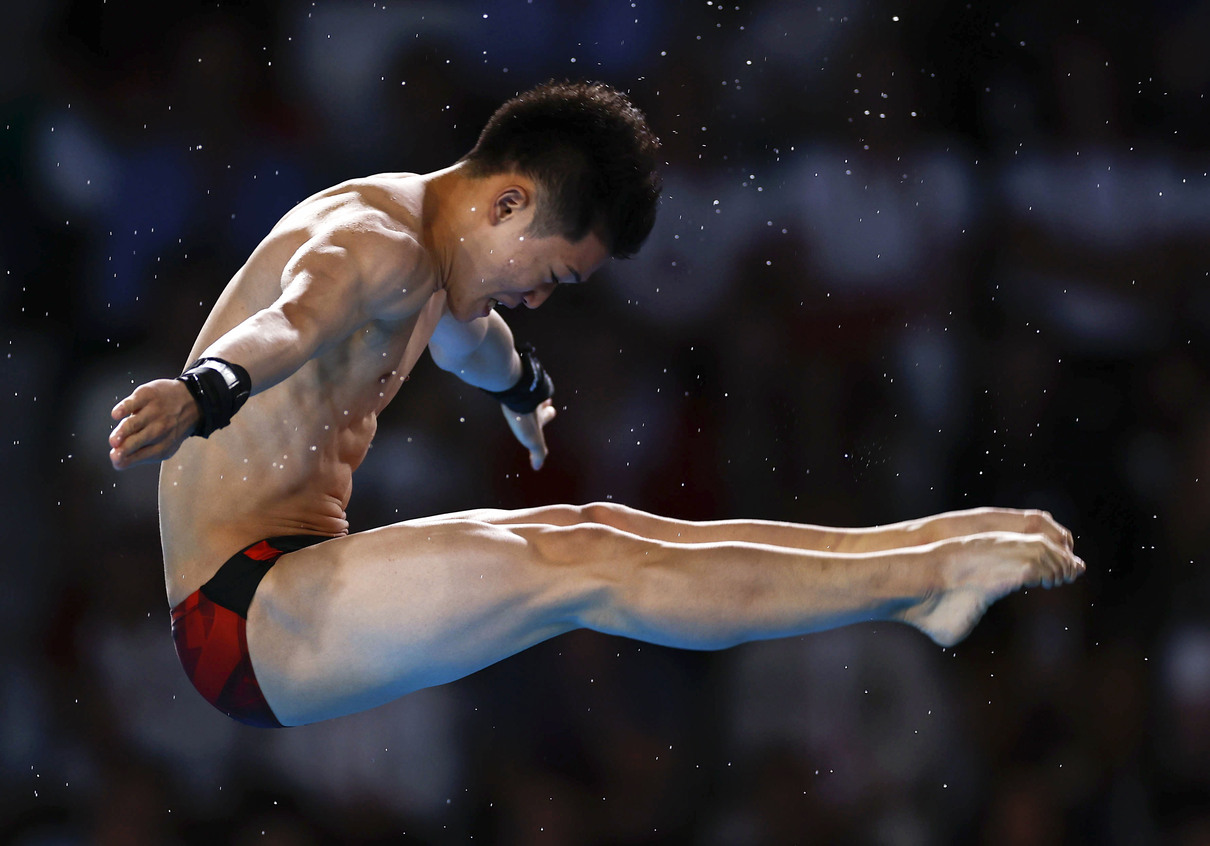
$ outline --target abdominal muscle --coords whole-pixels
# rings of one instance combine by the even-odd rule
[[[204,439],[190,437],[173,457],[162,463],[160,483],[160,518],[168,600],[173,607],[208,580],[225,560],[242,548],[271,536],[305,534],[335,537],[349,532],[345,511],[352,491],[352,474],[366,454],[377,426],[377,413],[390,397],[384,389],[400,379],[388,372],[384,384],[376,377],[357,400],[348,381],[338,386],[322,386],[321,363],[313,360],[284,382],[250,399],[229,426]]]
[[[415,280],[415,310],[390,320],[369,322],[280,383],[250,398],[230,424],[205,439],[191,437],[160,468],[160,519],[168,600],[173,607],[206,582],[229,557],[250,544],[278,535],[311,534],[335,538],[349,532],[345,511],[351,494],[353,472],[365,456],[376,430],[378,414],[391,400],[423,350],[445,305],[445,293],[429,281]],[[303,202],[276,227],[227,286],[194,346],[196,356],[218,337],[280,296],[282,267],[314,230],[314,222],[342,206],[351,214],[385,209],[402,216],[402,208],[385,204],[386,192],[374,181],[339,186]],[[372,205],[364,199],[371,194],[378,199]],[[406,190],[406,180],[392,185]]]

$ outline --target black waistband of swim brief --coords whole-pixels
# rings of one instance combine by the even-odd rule
[[[277,556],[264,560],[258,560],[244,553],[261,543],[266,543],[280,554],[292,552],[332,539],[328,536],[312,535],[294,535],[269,538],[246,547],[226,561],[208,582],[200,588],[201,593],[216,604],[228,609],[246,619],[249,606],[261,580],[277,560]]]

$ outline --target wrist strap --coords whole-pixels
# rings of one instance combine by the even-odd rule
[[[511,410],[521,414],[530,414],[544,401],[552,396],[554,392],[553,381],[536,357],[534,347],[528,343],[517,347],[522,366],[521,376],[511,388],[500,392],[485,391]]]
[[[251,382],[248,372],[242,367],[219,358],[207,357],[198,360],[177,379],[185,383],[198,406],[201,416],[193,434],[206,438],[215,431],[228,425],[233,415],[244,405],[251,393]]]

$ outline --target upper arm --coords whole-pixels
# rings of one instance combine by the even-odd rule
[[[505,390],[516,382],[520,371],[520,362],[514,350],[514,340],[507,324],[501,315],[493,311],[486,316],[464,323],[457,322],[447,312],[438,323],[429,344],[430,352],[436,364],[443,369],[456,375],[468,384],[494,391]]]
[[[429,351],[435,363],[444,370],[453,371],[464,361],[479,348],[487,334],[492,320],[504,321],[496,312],[490,312],[487,317],[477,318],[465,323],[457,321],[447,310],[437,324],[429,342]]]
[[[358,272],[347,246],[341,245],[326,237],[311,239],[299,248],[283,270],[281,281],[281,294],[269,309],[281,313],[291,325],[310,342],[306,346],[318,348],[346,336],[364,321],[363,296]]]
[[[329,228],[315,233],[295,251],[280,274],[280,293],[270,305],[255,312],[207,344],[200,353],[238,363],[248,371],[256,393],[267,389],[293,374],[309,360],[333,348],[371,320],[404,317],[419,308],[426,297],[423,268],[427,265],[422,250],[413,240],[410,246],[398,231],[390,231],[361,219],[359,227]]]
[[[338,342],[369,321],[398,315],[416,298],[407,296],[423,259],[422,248],[410,237],[395,231],[345,228],[329,230],[316,234],[298,249],[283,269],[281,280],[282,293],[271,308],[281,313],[309,342],[312,354]]]

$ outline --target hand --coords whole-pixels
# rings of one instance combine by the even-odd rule
[[[542,428],[557,415],[551,400],[547,398],[533,412],[526,414],[516,412],[502,405],[502,410],[515,437],[529,451],[531,466],[536,471],[542,467],[548,452]]]
[[[179,380],[160,379],[140,386],[129,396],[118,403],[111,412],[111,417],[119,422],[109,437],[111,464],[120,471],[142,463],[165,460],[174,454],[186,438],[193,433],[200,417],[200,411],[187,386]]]

